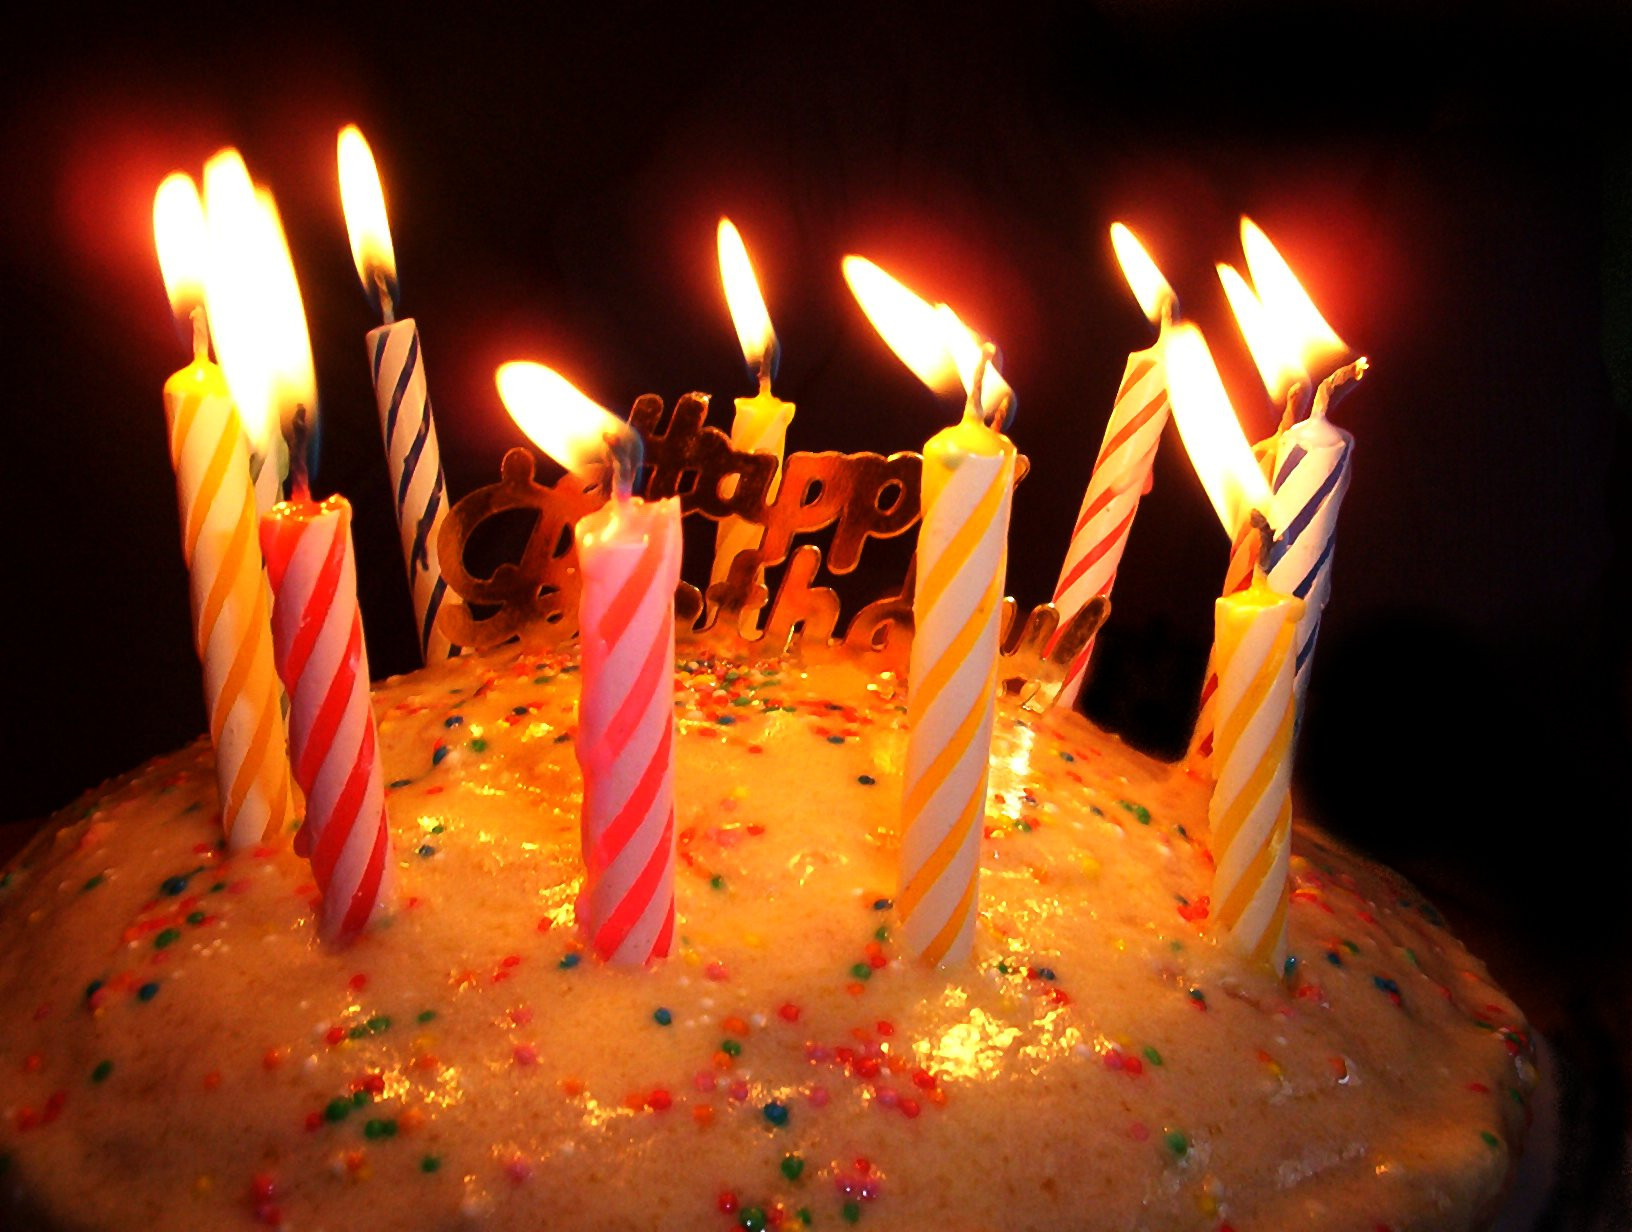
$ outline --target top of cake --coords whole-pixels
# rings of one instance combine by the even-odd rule
[[[235,856],[222,848],[207,742],[153,762],[71,807],[0,881],[0,1214],[52,1228],[583,1228],[1100,1228],[1471,1227],[1491,1211],[1508,1174],[1533,1077],[1522,1016],[1410,886],[1301,825],[1294,835],[1287,971],[1246,964],[1209,933],[1206,786],[1069,714],[999,707],[981,863],[980,918],[972,960],[940,970],[900,957],[891,942],[905,691],[894,678],[842,662],[684,658],[677,669],[678,919],[674,957],[641,970],[609,968],[587,953],[575,924],[581,777],[572,753],[579,675],[570,652],[509,647],[386,682],[375,694],[397,866],[397,909],[349,948],[317,942],[310,871],[282,835]]]

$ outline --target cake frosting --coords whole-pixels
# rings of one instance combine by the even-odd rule
[[[1294,833],[1287,969],[1254,968],[1209,932],[1206,784],[1067,713],[998,710],[973,958],[937,969],[898,954],[892,903],[906,698],[900,681],[859,664],[701,655],[676,666],[678,919],[673,957],[640,970],[601,966],[575,927],[581,781],[573,750],[579,672],[570,651],[508,647],[385,682],[376,692],[399,896],[384,922],[344,949],[317,940],[315,886],[284,833],[234,855],[223,848],[207,742],[156,760],[66,809],[0,881],[0,1226],[57,1229],[574,1229],[653,1228],[1102,1229],[1469,1228],[1490,1216],[1511,1170],[1534,1077],[1523,1017],[1411,887],[1300,822]]]

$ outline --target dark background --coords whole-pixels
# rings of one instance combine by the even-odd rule
[[[494,478],[503,449],[521,442],[492,391],[494,365],[521,356],[555,363],[608,406],[700,388],[727,400],[750,391],[714,271],[713,223],[728,213],[747,237],[785,353],[776,392],[798,403],[790,448],[914,449],[949,418],[880,345],[847,296],[838,259],[862,251],[999,341],[1021,408],[1011,433],[1034,467],[1015,500],[1010,591],[1027,604],[1047,600],[1127,352],[1151,336],[1112,262],[1105,228],[1118,217],[1138,229],[1212,343],[1253,438],[1273,426],[1210,266],[1238,258],[1237,217],[1250,213],[1276,241],[1338,332],[1375,367],[1337,416],[1358,442],[1298,768],[1306,811],[1423,882],[1566,1056],[1574,1111],[1596,1128],[1568,1150],[1553,1226],[1585,1226],[1626,1200],[1612,1176],[1625,1124],[1628,765],[1627,446],[1632,389],[1632,150],[1622,112],[1632,51],[1626,8],[1562,5],[1110,3],[1072,6],[801,10],[586,6],[591,14],[422,19],[402,5],[315,18],[166,10],[165,26],[58,16],[59,35],[7,46],[0,125],[6,415],[3,492],[11,620],[8,819],[39,817],[100,779],[194,736],[203,726],[159,388],[188,355],[172,326],[151,245],[150,197],[161,176],[233,143],[279,198],[306,301],[324,409],[321,491],[342,490],[357,506],[362,603],[377,676],[413,666],[410,621],[362,341],[373,320],[351,268],[333,169],[334,131],[356,120],[372,140],[386,183],[406,311],[421,323],[448,481],[455,498]],[[1190,721],[1228,546],[1171,432],[1126,554],[1087,709],[1146,748],[1176,752]]]

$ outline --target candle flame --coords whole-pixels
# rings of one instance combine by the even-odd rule
[[[276,431],[288,429],[297,407],[305,407],[309,418],[317,414],[315,376],[303,304],[277,208],[270,194],[255,187],[238,151],[228,148],[205,164],[204,205],[209,258],[206,293],[216,348],[233,397],[255,452],[265,455]]]
[[[1169,331],[1164,353],[1173,416],[1182,441],[1206,493],[1227,533],[1234,536],[1254,509],[1268,510],[1270,497],[1269,487],[1241,429],[1201,332],[1192,324],[1180,323]]]
[[[1165,310],[1169,312],[1177,300],[1170,285],[1133,232],[1121,222],[1114,222],[1109,230],[1114,253],[1125,278],[1143,312],[1152,323],[1160,324]]]
[[[1266,389],[1276,403],[1283,403],[1295,384],[1309,381],[1304,356],[1287,334],[1278,328],[1257,295],[1238,271],[1221,262],[1216,268],[1231,308]]]
[[[1275,344],[1283,354],[1298,355],[1301,368],[1309,372],[1330,367],[1347,354],[1348,349],[1324,319],[1284,259],[1262,230],[1245,216],[1241,222],[1241,234],[1248,272],[1257,297],[1263,306],[1266,319],[1281,340]]]
[[[204,213],[197,186],[189,175],[177,171],[165,178],[156,191],[154,201],[154,234],[159,263],[173,313],[183,320],[204,303],[204,288],[207,265],[207,245]]]
[[[842,269],[854,296],[885,343],[920,380],[937,394],[950,397],[961,388],[966,395],[971,389],[985,339],[968,327],[946,303],[932,306],[871,261],[852,254],[843,258]],[[982,385],[982,413],[989,418],[1013,400],[1013,391],[993,367],[988,366]]]
[[[627,448],[636,438],[634,430],[549,367],[532,361],[510,361],[499,366],[494,377],[501,400],[518,427],[533,443],[578,477],[591,481],[602,477],[614,442]]]
[[[730,220],[722,217],[717,228],[718,259],[727,303],[746,362],[753,369],[767,377],[776,348],[776,339],[768,311],[744,243],[738,230]]]
[[[378,296],[380,280],[393,285],[396,277],[394,253],[382,187],[376,164],[367,140],[356,125],[347,125],[337,136],[337,156],[342,207],[355,266],[360,280],[371,298]]]

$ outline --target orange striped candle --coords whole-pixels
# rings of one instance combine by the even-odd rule
[[[1150,489],[1153,461],[1170,412],[1162,350],[1177,303],[1170,287],[1132,232],[1119,222],[1112,225],[1111,238],[1121,268],[1147,316],[1162,327],[1154,346],[1130,354],[1053,596],[1062,628],[1094,597],[1110,594],[1141,496]],[[1073,707],[1080,693],[1096,639],[1090,638],[1069,665],[1056,704]]]
[[[1209,805],[1210,838],[1215,864],[1211,901],[1213,922],[1237,951],[1278,971],[1285,960],[1296,633],[1305,602],[1271,591],[1260,567],[1246,589],[1215,601],[1215,650],[1219,667],[1216,701],[1217,722],[1213,758],[1215,782]]]
[[[209,345],[202,304],[203,216],[196,187],[188,175],[176,174],[163,181],[155,199],[155,234],[172,306],[193,321],[194,361],[168,379],[163,392],[182,526],[182,548],[189,569],[195,642],[203,673],[223,825],[230,849],[243,849],[284,823],[289,811],[289,775],[278,678],[275,671],[246,440],[221,369],[207,359]]]
[[[976,918],[979,846],[982,834],[995,703],[999,631],[1015,453],[1012,442],[986,424],[979,413],[978,377],[962,422],[935,435],[924,448],[922,502],[913,611],[915,624],[909,667],[909,733],[902,811],[902,846],[897,907],[901,920],[900,939],[906,950],[933,963],[960,961],[971,953]]]

